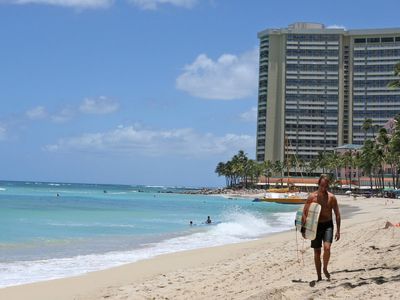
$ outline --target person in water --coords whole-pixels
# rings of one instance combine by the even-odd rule
[[[321,211],[319,217],[316,238],[311,241],[311,246],[314,250],[314,258],[315,266],[318,278],[318,281],[322,280],[321,271],[321,248],[324,247],[323,258],[323,271],[325,276],[329,281],[330,277],[330,273],[328,271],[328,265],[331,253],[331,246],[333,239],[334,225],[333,223],[332,210],[335,214],[337,228],[335,235],[335,239],[337,242],[340,238],[340,232],[341,218],[338,203],[336,198],[332,193],[328,192],[329,183],[329,179],[326,174],[322,174],[319,179],[318,184],[318,190],[309,196],[304,207],[303,220],[302,219],[303,225],[311,203],[315,202],[321,205]],[[302,229],[302,236],[305,237],[305,233]]]
[[[210,218],[210,216],[208,216],[206,222],[206,224],[211,224],[212,222]]]

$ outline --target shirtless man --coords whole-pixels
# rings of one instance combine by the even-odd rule
[[[340,238],[340,229],[341,219],[338,205],[336,197],[332,193],[328,192],[329,180],[325,174],[322,174],[319,179],[318,184],[319,190],[309,195],[304,208],[305,212],[313,201],[321,205],[321,210],[318,222],[317,234],[315,240],[311,240],[311,246],[314,250],[314,259],[318,280],[318,281],[322,280],[321,271],[321,251],[322,243],[324,248],[323,259],[323,270],[324,274],[329,281],[330,275],[328,271],[328,265],[330,257],[330,250],[333,239],[333,231],[334,227],[333,223],[332,210],[334,211],[336,219],[336,224],[337,228],[335,236],[337,242]],[[303,238],[305,235],[303,232]]]

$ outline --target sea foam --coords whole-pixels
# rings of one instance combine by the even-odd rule
[[[293,213],[282,213],[269,215],[269,218],[258,213],[253,213],[236,209],[230,209],[222,214],[220,220],[214,220],[211,225],[203,224],[196,224],[188,229],[186,235],[165,239],[155,243],[149,243],[141,245],[141,248],[133,249],[129,251],[119,251],[62,258],[30,261],[23,261],[0,263],[0,287],[10,286],[66,277],[73,276],[93,271],[101,270],[140,260],[147,259],[158,255],[182,251],[222,245],[257,239],[270,233],[289,229],[289,219],[292,219]]]

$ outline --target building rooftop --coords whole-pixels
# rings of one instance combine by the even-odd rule
[[[382,28],[360,29],[353,29],[347,30],[346,28],[334,27],[327,27],[323,24],[319,23],[307,22],[296,22],[291,24],[286,28],[269,28],[262,31],[258,33],[258,37],[260,38],[267,35],[274,34],[286,34],[290,33],[297,34],[342,34],[351,36],[368,35],[396,34],[400,34],[400,28]]]
[[[341,146],[334,148],[337,150],[358,150],[362,148],[362,145],[352,144],[345,144]]]

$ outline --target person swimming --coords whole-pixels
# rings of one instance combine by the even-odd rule
[[[208,216],[206,222],[204,223],[209,224],[213,223],[212,222],[210,218],[210,216]]]

